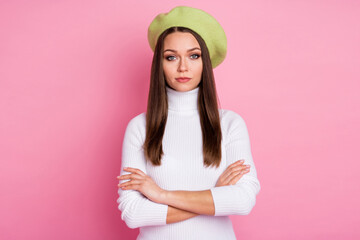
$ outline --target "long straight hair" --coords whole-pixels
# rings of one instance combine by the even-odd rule
[[[203,64],[202,78],[198,86],[199,87],[197,103],[199,113],[202,132],[203,146],[203,152],[204,166],[219,166],[221,161],[221,144],[222,136],[218,105],[218,98],[214,78],[213,70],[208,49],[205,42],[200,35],[188,28],[182,27],[172,27],[165,30],[159,37],[154,52],[151,69],[151,75],[146,116],[146,138],[143,147],[146,159],[156,166],[161,165],[161,159],[163,155],[162,142],[168,114],[168,101],[166,89],[167,84],[164,76],[162,60],[163,61],[164,40],[167,35],[174,32],[190,32],[197,40],[201,49],[201,57]]]

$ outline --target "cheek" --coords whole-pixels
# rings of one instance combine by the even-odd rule
[[[168,74],[172,74],[170,73],[173,72],[174,65],[173,67],[171,64],[167,63],[163,63],[163,69],[164,73]]]
[[[168,66],[164,65],[163,66],[163,71],[165,75],[167,75],[169,71]]]
[[[172,79],[172,71],[170,66],[167,66],[163,65],[163,70],[166,81],[169,81],[169,79]]]
[[[201,63],[196,69],[196,73],[200,78],[203,70],[203,67]]]

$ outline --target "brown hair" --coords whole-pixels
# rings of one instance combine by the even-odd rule
[[[167,120],[168,110],[168,105],[166,87],[168,85],[165,79],[162,62],[163,60],[163,54],[164,40],[167,35],[174,32],[190,32],[197,40],[201,49],[201,57],[203,64],[202,78],[199,84],[198,100],[198,109],[202,131],[204,164],[207,167],[212,165],[218,167],[221,161],[221,144],[222,136],[218,106],[218,99],[210,57],[205,41],[195,32],[190,29],[183,27],[172,27],[165,30],[159,37],[154,52],[151,69],[151,75],[146,116],[146,138],[143,147],[146,158],[154,165],[158,166],[161,165],[161,159],[163,155],[162,141]]]

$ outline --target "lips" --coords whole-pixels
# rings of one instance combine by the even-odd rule
[[[184,83],[185,82],[189,81],[191,78],[176,78],[177,81],[180,82]]]

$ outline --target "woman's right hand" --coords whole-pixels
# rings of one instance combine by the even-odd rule
[[[216,187],[230,185],[234,185],[242,176],[250,171],[250,165],[243,165],[244,161],[245,160],[240,160],[238,161],[237,161],[228,166],[226,170],[221,174],[215,186]]]

